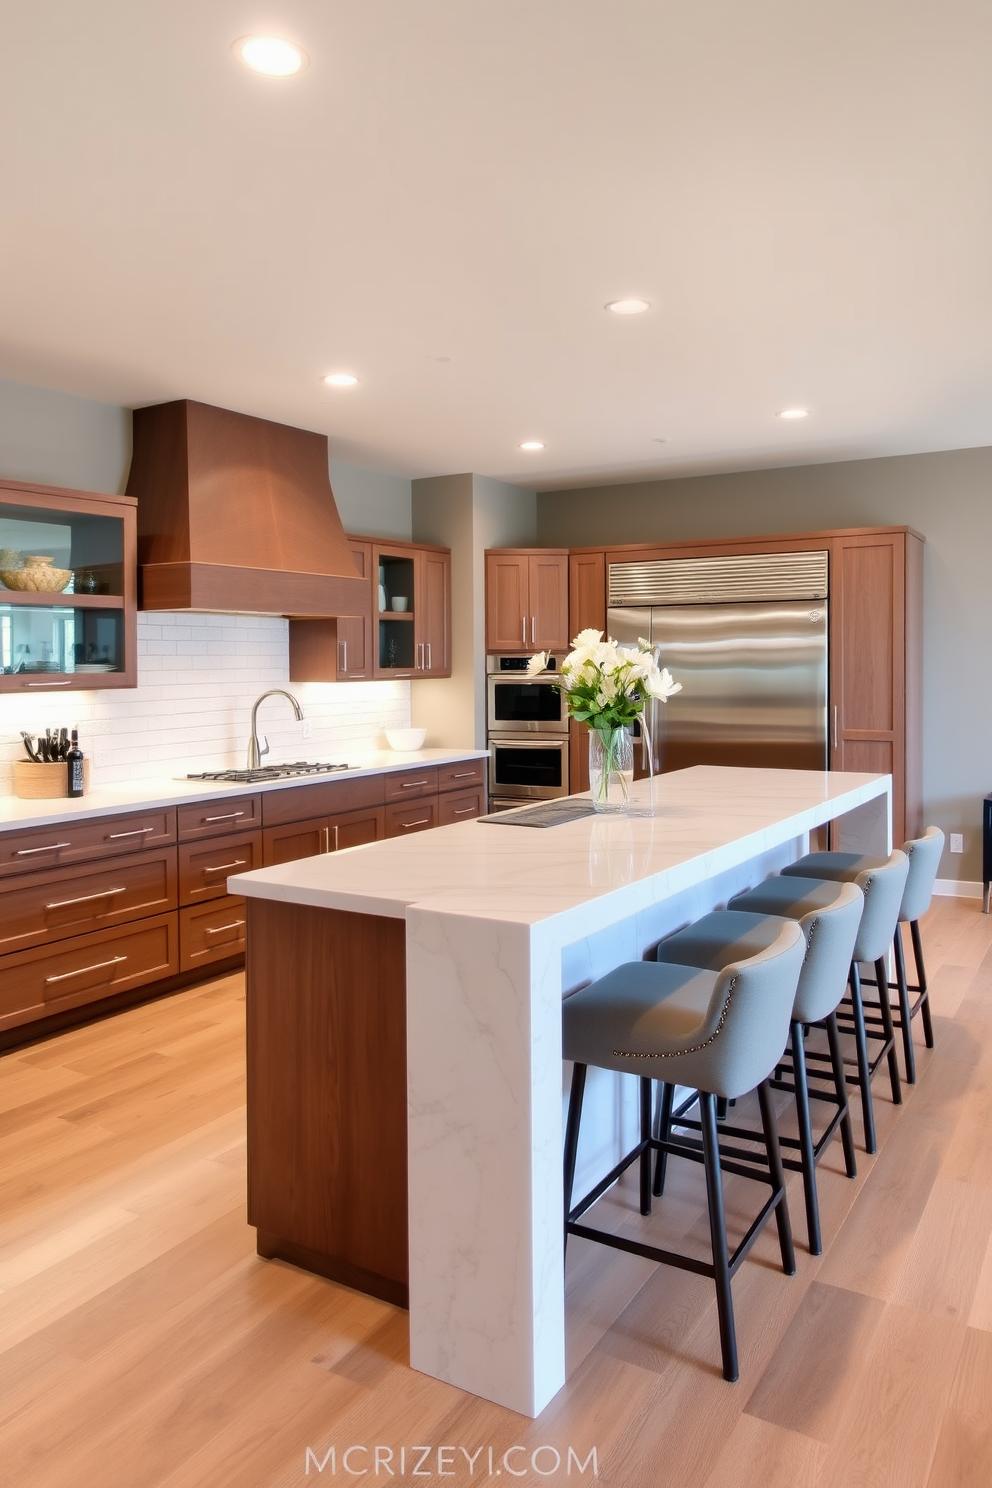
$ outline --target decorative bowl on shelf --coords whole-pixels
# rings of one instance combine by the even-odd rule
[[[40,555],[24,555],[23,567],[16,569],[5,568],[0,571],[0,581],[10,590],[25,592],[52,593],[62,592],[73,576],[73,570],[53,568],[53,557]]]
[[[396,752],[413,752],[419,750],[422,746],[426,737],[427,730],[423,728],[406,728],[404,729],[385,729],[385,735],[390,748]]]
[[[392,611],[398,613],[406,613],[408,605],[408,596],[393,596],[391,603]]]

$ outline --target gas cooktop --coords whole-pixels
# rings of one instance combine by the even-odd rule
[[[294,762],[279,765],[275,764],[253,768],[236,769],[191,773],[186,778],[191,780],[214,781],[233,783],[258,783],[282,779],[306,777],[344,771],[357,767],[343,764]]]

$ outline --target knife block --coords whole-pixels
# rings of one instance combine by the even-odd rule
[[[14,761],[13,772],[14,795],[23,799],[35,799],[68,797],[68,772],[66,762],[40,763],[24,760]],[[89,791],[90,761],[88,757],[83,759],[84,794]]]

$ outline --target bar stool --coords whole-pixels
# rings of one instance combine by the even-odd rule
[[[895,932],[909,865],[906,855],[898,850],[879,866],[861,871],[855,881],[866,898],[849,970],[849,984],[851,1001],[850,1030],[855,1035],[857,1080],[860,1089],[866,1152],[873,1153],[877,1150],[871,1084],[871,1079],[883,1058],[887,1059],[893,1103],[901,1104],[901,1085],[895,1051],[894,1025],[887,997],[881,999],[881,1032],[869,1035],[882,1045],[874,1060],[869,1057],[867,1043],[868,1033],[861,991],[860,962],[875,962],[876,974],[886,975],[884,959]],[[838,881],[781,874],[732,899],[731,906],[799,919],[813,907],[820,907]]]
[[[898,1009],[893,1024],[901,1030],[907,1082],[913,1084],[916,1080],[915,1057],[911,1024],[914,1017],[921,1013],[926,1048],[934,1048],[931,1012],[919,921],[930,907],[934,884],[945,841],[944,832],[931,825],[920,838],[905,842],[903,850],[909,859],[909,869],[893,940],[896,982],[890,983],[887,976],[878,982],[880,999],[883,985],[897,992]],[[848,853],[810,853],[782,871],[787,875],[799,875],[845,882],[856,881],[859,872],[882,865],[887,860]],[[908,984],[901,924],[910,925],[917,979],[915,984]],[[910,993],[916,994],[915,1001],[910,1001]]]
[[[754,957],[725,966],[719,973],[646,961],[625,964],[565,1000],[563,1007],[563,1052],[574,1064],[564,1147],[564,1237],[573,1234],[715,1279],[724,1377],[730,1382],[739,1378],[731,1280],[773,1211],[777,1221],[783,1269],[793,1275],[795,1262],[781,1158],[768,1082],[786,1042],[806,942],[796,924],[784,922],[773,944]],[[634,1161],[640,1160],[640,1211],[651,1213],[651,1153],[658,1150],[704,1162],[712,1255],[711,1264],[578,1223],[579,1219]],[[586,1072],[589,1065],[640,1076],[641,1140],[592,1191],[573,1207],[572,1192]],[[720,1158],[714,1101],[736,1098],[757,1087],[768,1163],[767,1175]],[[652,1084],[657,1077],[699,1090],[702,1143],[655,1137],[651,1129]],[[728,1255],[721,1169],[771,1184],[771,1194],[732,1256]]]
[[[787,916],[750,911],[741,895],[728,910],[713,912],[662,942],[656,950],[659,963],[691,965],[711,970],[756,954],[774,942],[785,918],[796,919],[805,937],[806,951],[791,1015],[792,1090],[795,1094],[799,1139],[779,1136],[780,1145],[799,1150],[799,1160],[783,1155],[783,1165],[802,1174],[810,1254],[821,1254],[822,1246],[815,1167],[839,1126],[841,1130],[848,1177],[858,1176],[843,1062],[835,1010],[843,997],[864,904],[863,894],[855,884],[828,884],[815,893],[802,914]],[[814,1142],[805,1054],[804,1025],[822,1025],[827,1032],[834,1083],[834,1094],[813,1093],[831,1100],[836,1108],[818,1142]],[[667,1136],[671,1118],[670,1085],[662,1093],[660,1135]],[[759,1134],[718,1121],[719,1134],[753,1141]],[[664,1173],[660,1156],[656,1164],[655,1194],[662,1192]]]

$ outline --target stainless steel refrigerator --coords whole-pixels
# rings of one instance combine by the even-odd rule
[[[648,773],[648,736],[653,744],[655,773],[702,764],[828,769],[828,567],[826,551],[610,564],[608,571],[608,634],[622,644],[647,639],[684,690],[666,703],[651,703],[646,712],[648,730],[637,748],[636,774]]]

